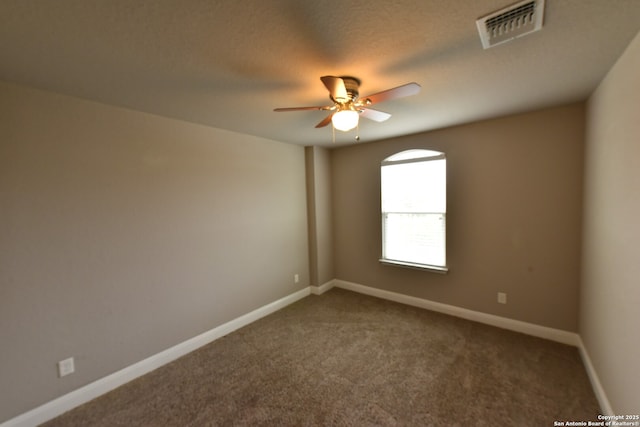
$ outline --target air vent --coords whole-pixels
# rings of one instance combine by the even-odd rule
[[[510,41],[518,37],[540,30],[542,27],[544,11],[544,0],[525,0],[517,3],[478,19],[476,23],[479,32],[483,47],[487,49],[496,45]]]

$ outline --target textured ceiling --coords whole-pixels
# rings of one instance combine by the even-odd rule
[[[272,108],[330,104],[328,94],[318,77],[325,75],[352,75],[362,79],[361,96],[415,81],[423,87],[419,95],[378,104],[375,108],[394,115],[381,124],[363,119],[359,130],[362,142],[423,131],[461,123],[586,99],[640,29],[640,0],[547,0],[543,31],[483,51],[474,21],[479,17],[511,4],[512,0],[368,0],[364,1],[238,0],[0,0],[0,79],[115,105],[294,144],[332,146],[331,127],[313,128],[327,113],[322,111],[275,113]],[[354,144],[355,132],[337,133],[335,145]]]

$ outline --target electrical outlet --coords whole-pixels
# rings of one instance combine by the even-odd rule
[[[63,377],[71,374],[75,372],[74,359],[73,357],[63,360],[58,362],[58,373],[59,377]]]
[[[502,304],[506,304],[507,302],[507,294],[502,292],[498,292],[497,297],[497,302]]]
[[[299,283],[299,274],[295,274],[294,277],[294,283]]]

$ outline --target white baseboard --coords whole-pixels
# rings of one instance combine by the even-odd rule
[[[578,347],[580,355],[586,370],[593,389],[603,415],[615,415],[597,374],[589,356],[588,352],[580,336],[579,338],[579,343]]]
[[[335,285],[335,280],[331,280],[319,286],[310,286],[311,290],[311,294],[317,295],[321,295],[326,292],[333,288]]]
[[[501,317],[419,298],[336,279],[333,286],[340,288],[380,298],[438,312],[518,332],[550,340],[577,347],[601,410],[603,415],[615,415],[582,340],[579,334]]]
[[[72,409],[156,369],[181,357],[232,332],[299,300],[311,294],[311,287],[307,287],[294,293],[257,309],[201,334],[107,376],[33,409],[1,424],[0,427],[33,427],[52,419]]]
[[[579,343],[579,338],[578,334],[571,332],[547,327],[480,312],[402,294],[370,287],[363,285],[336,279],[333,286],[340,288],[417,307],[458,317],[477,322],[558,342],[578,347]]]
[[[603,414],[612,415],[613,411],[584,345],[578,334],[488,314],[367,286],[346,281],[335,279],[318,286],[310,286],[264,306],[152,356],[49,402],[0,424],[0,427],[34,427],[156,369],[259,319],[285,307],[311,294],[320,295],[335,287],[454,316],[574,346],[578,348],[586,370]]]

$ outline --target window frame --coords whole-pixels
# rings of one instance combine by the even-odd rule
[[[440,151],[425,149],[407,149],[388,156],[380,163],[380,202],[381,224],[381,254],[379,261],[381,264],[428,271],[442,274],[446,274],[449,269],[447,263],[447,230],[446,215],[447,211],[446,202],[447,183],[446,170],[447,165],[445,153]],[[435,160],[444,160],[445,170],[445,203],[444,212],[434,212],[442,215],[445,221],[444,232],[444,265],[439,265],[418,263],[409,261],[384,258],[386,233],[385,232],[385,216],[388,212],[383,211],[383,202],[382,169],[386,166],[433,161]],[[406,157],[411,152],[415,152],[415,157]]]

